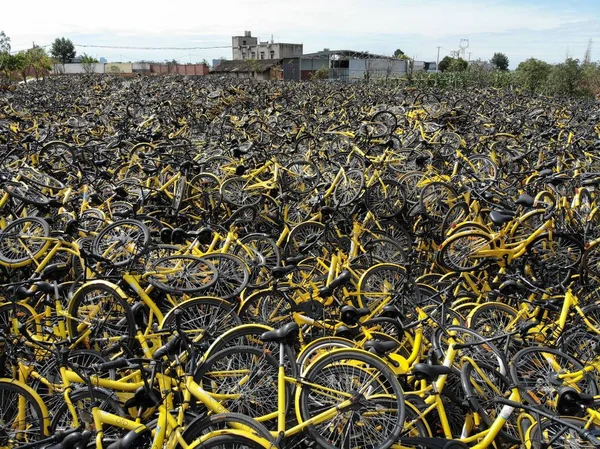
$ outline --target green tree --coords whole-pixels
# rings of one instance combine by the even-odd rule
[[[27,76],[28,70],[30,66],[30,61],[28,55],[26,51],[21,51],[13,55],[12,54],[11,68],[13,72],[17,72],[21,77],[26,84],[27,81]]]
[[[84,53],[81,58],[81,61],[82,67],[85,72],[86,73],[90,73],[94,72],[94,64],[99,62],[98,61],[97,59],[91,56]]]
[[[452,60],[447,70],[453,72],[461,72],[466,70],[468,66],[468,62],[462,58],[455,58],[457,59],[452,59]]]
[[[509,64],[509,59],[505,54],[498,52],[496,52],[491,59],[490,62],[494,67],[502,71],[504,71],[508,70]]]
[[[581,79],[581,86],[585,93],[596,96],[600,95],[600,63],[586,63],[584,62],[581,66]]]
[[[92,56],[85,53],[81,56],[81,63],[89,63],[91,64],[98,63],[98,60]]]
[[[396,49],[393,55],[394,58],[403,59],[403,58],[405,55],[405,53],[400,49]]]
[[[582,72],[578,59],[567,58],[565,62],[553,66],[546,80],[546,88],[549,93],[560,95],[576,95],[582,93],[580,89],[580,84],[582,80]]]
[[[52,61],[43,48],[38,46],[35,46],[27,51],[27,60],[29,65],[32,69],[35,74],[37,80],[41,77],[45,78],[46,73],[52,69]]]
[[[63,65],[71,60],[76,56],[76,52],[72,41],[63,37],[59,38],[56,38],[52,45],[51,50],[51,54],[55,59],[63,64]]]
[[[531,58],[519,64],[515,72],[518,81],[528,90],[534,93],[539,91],[543,88],[552,69],[551,65],[543,61],[533,58]]]
[[[7,66],[9,62],[10,56],[11,58],[10,52],[11,48],[10,39],[4,32],[5,31],[0,31],[0,73],[4,73],[6,76],[8,71]]]
[[[202,58],[204,59],[201,62],[201,64],[206,65],[204,66],[210,67],[210,65],[207,59],[206,58]]]
[[[445,56],[439,63],[438,67],[439,71],[443,72],[447,70],[454,59],[449,56]]]

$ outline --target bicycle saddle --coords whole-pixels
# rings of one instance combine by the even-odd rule
[[[274,278],[281,278],[288,274],[296,269],[297,268],[293,265],[288,265],[284,267],[277,267],[273,269],[271,271]]]
[[[68,274],[71,267],[70,264],[64,263],[54,263],[56,264],[51,264],[44,268],[40,275],[41,279],[52,280],[59,280]]]
[[[359,318],[366,316],[370,313],[370,308],[358,308],[348,305],[346,305],[341,308],[341,321],[345,323],[350,325],[355,324],[359,321]]]
[[[495,210],[491,211],[489,216],[491,221],[495,224],[499,226],[509,222],[513,219],[513,215],[506,214],[504,211],[498,211]]]
[[[134,396],[126,401],[124,405],[124,409],[126,410],[130,408],[150,408],[155,406],[159,404],[161,400],[161,394],[157,389],[153,388],[149,392],[142,386],[136,390]]]
[[[404,318],[404,314],[394,305],[391,304],[386,306],[382,309],[381,316],[386,317],[398,319]]]
[[[592,395],[581,393],[570,387],[561,387],[558,393],[557,406],[557,410],[561,415],[574,416],[583,416],[586,406],[590,405],[594,403],[594,398]]]
[[[451,368],[443,365],[431,365],[424,363],[418,363],[412,368],[412,373],[417,380],[425,380],[431,382],[437,379],[441,375],[446,375],[451,373]]]
[[[286,258],[285,261],[286,265],[296,265],[306,258],[304,255],[300,255],[296,256],[291,256]]]
[[[371,352],[374,352],[378,355],[383,355],[394,350],[398,347],[398,343],[394,341],[390,341],[368,340],[364,345],[364,349],[365,349]]]
[[[515,204],[523,206],[529,208],[533,206],[535,201],[534,198],[529,195],[523,193],[519,195],[519,196],[515,202]]]
[[[264,332],[259,338],[264,342],[290,343],[296,340],[299,333],[299,326],[294,322],[287,324],[280,328],[276,330]]]

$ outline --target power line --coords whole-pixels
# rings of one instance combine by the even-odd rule
[[[125,46],[96,45],[73,44],[78,47],[91,48],[119,49],[149,50],[198,50],[215,49],[232,48],[232,45],[222,46],[196,47],[147,47]]]

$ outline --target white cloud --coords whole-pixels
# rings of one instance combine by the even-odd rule
[[[535,6],[524,1],[454,0],[244,0],[225,1],[205,0],[172,0],[167,2],[155,0],[104,0],[97,4],[73,0],[28,0],[26,8],[32,13],[26,13],[22,4],[12,1],[3,9],[10,21],[0,25],[12,39],[14,49],[26,48],[34,41],[45,45],[60,36],[69,37],[76,43],[145,46],[176,46],[180,47],[228,45],[232,36],[248,29],[265,41],[273,34],[276,41],[304,42],[306,51],[314,51],[326,47],[340,47],[386,53],[400,45],[412,53],[422,53],[422,58],[432,58],[437,45],[456,47],[458,39],[475,37],[500,41],[502,36],[511,37],[532,33],[552,32],[593,17],[593,12],[582,8]],[[216,57],[228,50],[207,51],[205,57]],[[576,28],[570,27],[570,37],[580,39]],[[472,51],[477,52],[477,43],[471,38]],[[488,50],[488,45],[482,45],[481,50]],[[525,43],[526,48],[538,45]],[[387,43],[379,36],[385,36]]]

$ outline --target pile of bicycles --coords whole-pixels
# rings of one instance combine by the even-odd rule
[[[385,448],[600,447],[598,372],[600,368],[600,200],[600,109],[597,103],[494,90],[442,91],[327,83],[270,83],[212,78],[83,76],[54,78],[21,86],[0,99],[0,448],[102,449],[165,448]]]

